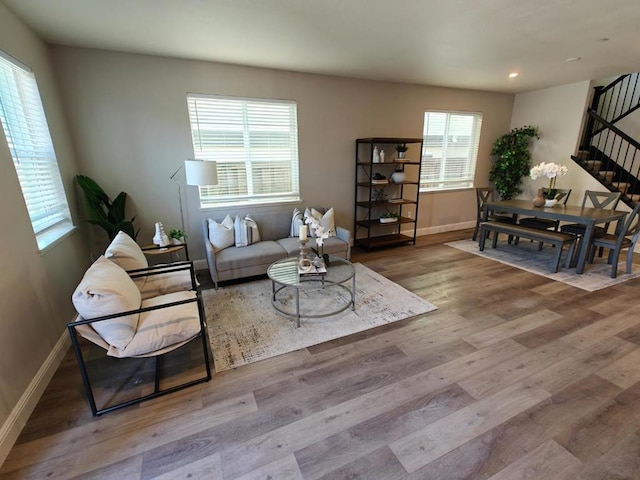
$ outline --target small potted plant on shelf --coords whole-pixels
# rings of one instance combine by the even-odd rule
[[[397,152],[397,158],[398,160],[402,160],[406,159],[406,153],[408,149],[408,148],[405,142],[396,146],[395,149]]]
[[[396,213],[387,211],[380,215],[379,219],[380,223],[390,223],[398,221],[399,216]]]
[[[181,229],[172,229],[169,233],[169,237],[174,245],[177,244],[182,244],[186,238],[187,236],[185,232]]]

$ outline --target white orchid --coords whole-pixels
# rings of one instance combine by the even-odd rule
[[[324,239],[330,238],[329,231],[325,231],[324,227],[320,224],[318,220],[310,216],[305,219],[305,223],[309,225],[310,230],[315,238],[318,250],[311,248],[316,254],[316,256],[324,258],[326,264],[329,257],[324,255],[323,250]]]
[[[566,166],[553,163],[548,163],[542,162],[530,169],[530,176],[533,181],[540,177],[546,177],[550,179],[548,192],[551,194],[551,198],[555,198],[555,188],[557,177],[566,175],[568,173],[568,169]]]

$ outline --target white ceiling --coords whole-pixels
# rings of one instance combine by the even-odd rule
[[[640,0],[178,0],[0,0],[44,39],[55,44],[194,59],[352,77],[506,92],[520,92],[584,80],[599,79],[640,70]],[[507,77],[512,70],[521,73],[515,80]],[[572,57],[581,57],[580,61],[565,61]]]

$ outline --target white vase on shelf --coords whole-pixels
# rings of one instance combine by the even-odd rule
[[[380,163],[380,155],[377,146],[374,146],[372,163]]]
[[[557,204],[558,201],[555,199],[545,199],[545,202],[544,207],[552,207]]]

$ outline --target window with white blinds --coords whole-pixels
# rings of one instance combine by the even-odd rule
[[[188,94],[187,99],[195,159],[216,161],[218,174],[218,185],[199,187],[201,208],[233,204],[237,205],[296,201],[300,200],[299,187],[298,136],[297,121],[297,106],[295,102],[289,101],[236,98],[206,95]]]
[[[426,191],[473,187],[482,120],[482,115],[478,113],[467,113],[426,111],[424,116],[423,145],[420,185],[420,191]]]
[[[40,251],[70,230],[73,226],[46,118],[34,74],[28,68],[0,52],[0,119],[17,174]]]

